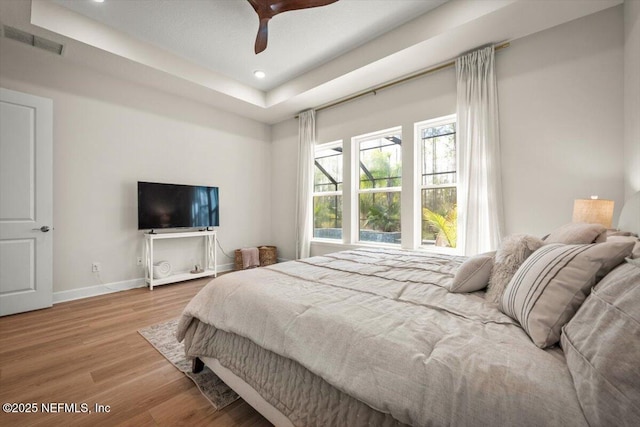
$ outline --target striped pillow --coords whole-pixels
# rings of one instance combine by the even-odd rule
[[[538,347],[543,348],[556,344],[559,340],[561,329],[573,316],[590,292],[593,285],[628,256],[633,248],[633,242],[612,242],[599,244],[577,245],[549,244],[537,250],[522,264],[509,283],[501,299],[500,309],[509,316],[518,321]]]

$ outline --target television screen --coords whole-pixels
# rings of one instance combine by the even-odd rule
[[[219,208],[218,187],[197,186],[142,182],[138,182],[138,230],[173,228],[202,228],[219,226]]]

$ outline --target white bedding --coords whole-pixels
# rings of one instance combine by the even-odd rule
[[[177,334],[181,341],[193,317],[222,330],[245,337],[267,350],[294,360],[335,387],[379,411],[390,414],[400,422],[413,425],[586,425],[561,349],[539,350],[516,323],[483,299],[482,294],[451,294],[445,288],[464,258],[397,250],[362,249],[284,263],[222,276],[212,281],[186,306]]]

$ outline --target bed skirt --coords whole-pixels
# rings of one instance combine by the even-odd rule
[[[214,369],[216,363],[213,359],[256,392],[270,405],[289,419],[294,426],[375,426],[386,427],[405,426],[390,415],[375,410],[364,403],[337,389],[293,360],[278,355],[259,346],[243,337],[217,329],[193,319],[185,337],[185,351],[189,357],[199,357]],[[270,420],[275,415],[266,416],[269,409],[262,405],[247,401]],[[236,390],[237,394],[243,395],[242,390]],[[234,384],[227,384],[234,388]]]

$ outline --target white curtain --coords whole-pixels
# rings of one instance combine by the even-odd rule
[[[296,214],[296,259],[305,258],[310,256],[310,241],[312,233],[313,220],[312,219],[312,200],[313,168],[315,137],[315,110],[308,110],[299,114],[298,170]]]
[[[456,63],[457,87],[457,134],[459,154],[458,219],[458,247],[462,248],[465,255],[472,255],[496,249],[501,241],[503,230],[503,216],[499,132],[497,86],[494,65],[494,47],[488,47],[457,58]]]

